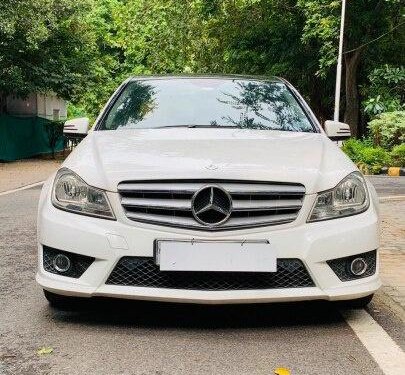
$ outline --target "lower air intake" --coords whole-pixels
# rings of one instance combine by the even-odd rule
[[[277,259],[277,272],[273,273],[239,272],[167,272],[160,271],[159,266],[155,264],[154,259],[146,257],[123,257],[119,261],[107,280],[106,284],[115,285],[160,288],[178,289],[197,290],[240,290],[263,289],[290,288],[311,287],[315,286],[304,265],[299,259]]]
[[[63,251],[46,246],[43,246],[43,266],[45,271],[56,274],[69,277],[75,278],[79,278],[88,268],[93,262],[95,258],[69,252]],[[59,253],[66,256],[70,259],[71,265],[69,269],[65,272],[60,272],[55,268],[54,259]]]
[[[377,265],[377,254],[376,250],[365,253],[359,254],[352,256],[335,259],[327,261],[327,263],[332,269],[341,281],[349,281],[371,276],[375,274]],[[359,275],[354,275],[350,270],[350,265],[352,261],[357,258],[362,258],[367,265],[367,269],[363,274]]]

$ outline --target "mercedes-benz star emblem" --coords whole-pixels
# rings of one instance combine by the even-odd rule
[[[205,168],[209,170],[217,170],[218,168],[218,166],[213,164],[211,164],[205,167]]]
[[[193,213],[195,219],[200,223],[207,226],[217,226],[227,221],[231,215],[232,209],[232,200],[230,194],[220,187],[214,185],[212,186],[206,186],[197,191],[194,195],[191,202],[192,213]]]

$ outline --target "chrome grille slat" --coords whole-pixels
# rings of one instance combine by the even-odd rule
[[[294,199],[288,200],[285,199],[281,200],[241,200],[233,199],[233,209],[237,211],[247,210],[258,211],[266,210],[285,209],[299,209],[302,205],[302,200],[298,199]]]
[[[183,199],[161,199],[155,198],[157,199],[145,198],[130,198],[126,197],[121,199],[121,203],[123,206],[136,207],[148,208],[167,209],[191,210],[191,200]]]
[[[288,200],[241,200],[233,199],[233,211],[240,211],[248,210],[257,211],[283,209],[299,209],[303,203],[300,199]],[[191,200],[183,199],[174,199],[130,198],[126,197],[121,199],[121,203],[123,206],[148,208],[165,209],[191,210]]]
[[[164,215],[148,214],[137,213],[131,212],[127,212],[127,217],[132,219],[141,221],[145,222],[152,221],[161,224],[168,223],[179,226],[196,227],[202,227],[204,226],[198,223],[192,218],[176,217],[172,217],[170,221],[168,220],[168,216]]]
[[[297,214],[282,214],[278,215],[273,215],[256,217],[230,218],[225,225],[240,226],[247,225],[251,226],[251,225],[274,224],[288,222],[292,221],[296,218]]]
[[[216,230],[233,229],[242,226],[246,226],[253,227],[257,226],[278,224],[290,222],[296,218],[296,214],[286,215],[262,216],[259,221],[258,219],[253,217],[241,218],[231,218],[223,225],[219,227],[209,228],[197,222],[193,218],[179,217],[172,217],[169,222],[167,215],[145,214],[127,212],[127,217],[136,221],[147,222],[151,222],[162,225],[176,226],[180,227],[201,229],[204,230]]]
[[[200,181],[180,180],[166,181],[157,181],[123,182],[118,185],[118,190],[126,216],[131,220],[165,226],[216,231],[282,224],[295,221],[302,206],[305,193],[305,186],[297,184],[237,181],[220,181],[216,180]],[[217,186],[228,192],[232,200],[232,210],[230,218],[225,222],[217,226],[209,226],[199,223],[194,217],[192,211],[192,198],[195,193],[206,186]]]

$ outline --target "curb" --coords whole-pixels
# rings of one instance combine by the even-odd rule
[[[387,175],[393,177],[401,176],[405,176],[405,168],[403,167],[385,167],[383,168],[382,169],[380,175]]]
[[[405,195],[398,195],[396,196],[387,196],[379,197],[379,201],[380,203],[394,201],[400,201],[405,200]]]

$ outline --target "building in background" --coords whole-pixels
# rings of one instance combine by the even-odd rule
[[[6,99],[6,109],[8,114],[13,116],[32,117],[39,117],[51,120],[63,120],[67,118],[67,104],[65,100],[58,97],[54,94],[45,94],[33,93],[24,99],[23,99],[13,95],[9,95]]]
[[[64,149],[64,141],[62,133],[63,129],[60,123],[55,121],[64,121],[67,117],[67,109],[66,101],[58,97],[54,94],[45,94],[32,93],[23,99],[13,95],[9,95],[2,99],[0,115],[0,161],[12,161],[35,156],[42,154],[53,154]]]

